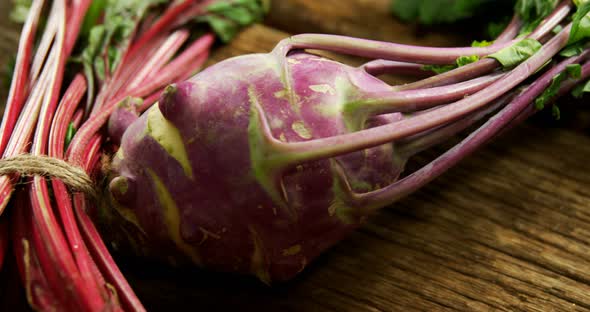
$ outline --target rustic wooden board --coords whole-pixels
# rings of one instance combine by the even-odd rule
[[[368,224],[328,252],[292,282],[268,287],[252,279],[198,271],[177,270],[153,266],[137,261],[121,260],[123,270],[150,311],[181,310],[219,311],[223,310],[258,311],[590,311],[590,190],[586,189],[590,182],[590,139],[585,132],[567,125],[549,129],[527,123],[496,140],[423,189],[373,217]],[[240,54],[268,51],[290,32],[332,32],[386,40],[442,45],[465,41],[460,38],[433,32],[419,36],[409,28],[386,15],[387,0],[303,0],[277,1],[267,24],[281,29],[257,25],[245,31],[229,45],[216,50],[210,63]],[[14,29],[0,22],[0,49],[15,50]],[[297,21],[304,21],[293,28],[287,26]],[[567,110],[567,103],[562,101],[562,109]],[[2,52],[1,66],[6,54]]]

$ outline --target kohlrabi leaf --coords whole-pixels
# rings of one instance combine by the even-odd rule
[[[585,1],[579,0],[581,1],[576,1],[577,10],[573,17],[572,26],[569,39],[569,44],[573,44],[579,42],[583,40],[587,40],[590,36],[590,1],[584,0]]]
[[[560,56],[566,57],[570,57],[575,56],[581,54],[584,50],[584,44],[580,42],[579,42],[568,45],[561,51],[560,52]]]
[[[479,60],[479,56],[475,55],[471,56],[463,56],[459,57],[456,61],[457,66],[459,67],[464,66],[468,64],[476,62]]]
[[[454,69],[458,67],[455,65],[423,65],[421,69],[425,71],[431,71],[437,74],[440,74]]]
[[[68,126],[66,133],[65,140],[65,148],[67,149],[76,132],[76,130],[73,123],[71,122]]]
[[[584,93],[586,93],[590,92],[590,80],[576,86],[572,91],[571,94],[576,98],[581,98]]]
[[[541,49],[542,45],[540,42],[531,38],[527,38],[488,56],[497,60],[506,68],[514,67],[527,59],[533,55],[539,50]]]
[[[13,7],[11,11],[10,12],[9,18],[14,22],[19,23],[25,23],[30,8],[32,4],[32,0],[13,0]]]
[[[479,41],[476,40],[472,42],[471,46],[474,47],[485,47],[489,46],[494,43],[491,41],[485,41],[487,40]]]
[[[210,4],[207,8],[207,14],[199,19],[208,23],[216,34],[220,37],[223,42],[228,42],[244,27],[261,20],[267,12],[269,7],[269,0],[226,0],[224,1],[216,1]]]
[[[552,99],[556,96],[559,89],[561,85],[567,78],[567,72],[562,72],[553,77],[550,85],[540,96],[535,99],[535,107],[539,110],[543,110],[546,105]]]
[[[431,71],[437,74],[440,74],[457,68],[463,66],[476,62],[479,60],[479,56],[475,55],[471,56],[462,56],[458,58],[457,59],[455,63],[456,64],[440,65],[426,65],[422,67],[422,70],[429,71]]]
[[[554,76],[549,87],[538,97],[535,100],[535,109],[541,110],[545,108],[558,94],[560,88],[563,82],[570,78],[579,79],[581,76],[581,64],[571,64],[566,67],[566,70]],[[558,105],[552,104],[552,113],[555,118],[558,119],[560,118],[560,111]],[[575,91],[577,90],[572,91],[572,94],[581,94],[585,92],[583,87],[581,90]]]
[[[525,22],[533,22],[541,19],[545,17],[551,13],[556,6],[559,0],[518,0],[514,9]]]
[[[514,3],[513,0],[410,0],[393,0],[391,6],[392,12],[399,18],[408,22],[417,22],[428,25],[455,22],[464,19],[474,17],[475,15],[487,13],[495,6],[502,5],[508,3]]]
[[[558,0],[518,0],[515,6],[515,12],[519,15],[523,22],[523,25],[520,32],[522,34],[526,34],[531,32],[542,22],[545,17],[551,13],[558,3]]]
[[[578,79],[581,77],[582,73],[582,68],[580,64],[571,64],[566,66],[566,69],[568,76],[573,78]]]

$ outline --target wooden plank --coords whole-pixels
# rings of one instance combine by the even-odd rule
[[[391,0],[362,0],[356,1],[324,0],[320,1],[310,0],[271,0],[271,10],[265,22],[274,27],[292,33],[316,32],[346,35],[369,39],[380,40],[408,44],[417,44],[435,46],[443,46],[462,45],[471,43],[465,36],[465,32],[470,30],[463,29],[459,32],[449,32],[447,27],[439,27],[426,30],[420,27],[403,23],[393,17],[390,11]]]

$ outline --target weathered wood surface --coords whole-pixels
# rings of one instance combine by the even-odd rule
[[[583,127],[564,126],[548,129],[528,123],[496,140],[423,189],[373,217],[367,225],[324,255],[295,280],[285,284],[268,287],[252,279],[197,271],[178,271],[122,261],[124,271],[150,311],[220,311],[227,310],[252,311],[590,311],[590,161],[590,138]],[[386,14],[388,0],[277,0],[266,26],[258,25],[243,32],[233,43],[216,51],[211,62],[246,53],[269,51],[279,40],[294,32],[332,32],[385,40],[442,45],[464,41],[461,37],[432,32],[418,36],[411,27],[400,24]],[[16,47],[16,31],[0,17],[0,67],[5,63],[7,53]],[[2,1],[0,8],[2,16],[6,16],[6,1]],[[568,103],[563,102],[562,109],[567,110]]]

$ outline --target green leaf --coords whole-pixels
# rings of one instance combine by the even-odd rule
[[[526,38],[518,42],[511,46],[505,48],[495,53],[488,56],[497,60],[506,68],[510,68],[516,66],[530,57],[542,48],[542,44],[536,40],[530,38]]]
[[[588,38],[590,37],[590,1],[576,1],[577,9],[573,16],[572,26],[569,39],[568,44],[573,44]]]
[[[560,120],[561,116],[561,113],[559,108],[558,105],[554,104],[553,106],[552,104],[552,113],[553,117],[557,120]]]
[[[535,99],[535,107],[539,110],[543,110],[547,103],[548,103],[556,96],[559,89],[562,83],[566,80],[568,76],[567,72],[562,72],[553,77],[550,85],[540,96]]]
[[[520,34],[524,35],[528,34],[534,30],[544,19],[547,16],[553,11],[557,4],[558,4],[559,0],[518,0],[515,6],[515,11],[520,17],[523,22],[523,26],[521,28]]]
[[[21,24],[25,22],[31,6],[32,4],[32,0],[13,0],[13,7],[9,15],[10,20],[17,23]]]
[[[440,74],[454,69],[458,67],[455,65],[423,65],[421,69],[425,71],[431,71],[437,74]]]
[[[107,0],[93,0],[90,5],[87,11],[80,30],[80,36],[85,37],[89,36],[92,28],[96,25],[98,21],[103,14],[107,4]]]
[[[584,44],[580,42],[576,43],[574,43],[567,46],[563,49],[560,52],[560,56],[567,57],[577,56],[577,55],[581,54],[584,50]]]
[[[455,63],[456,64],[440,65],[424,65],[421,70],[430,71],[431,71],[437,74],[440,74],[457,68],[463,66],[476,62],[480,59],[478,55],[475,55],[471,56],[462,56],[458,58],[457,59]]]
[[[463,56],[459,57],[456,61],[457,66],[459,67],[464,66],[468,64],[476,62],[479,60],[479,56],[475,55],[471,56]]]
[[[515,6],[515,10],[523,20],[523,21],[528,23],[537,21],[544,18],[552,12],[556,6],[559,0],[518,0]]]
[[[218,0],[207,6],[207,14],[199,19],[208,23],[215,33],[220,37],[223,42],[227,42],[233,38],[242,28],[257,22],[261,21],[268,10],[269,6],[269,1],[257,0]]]
[[[485,41],[487,40],[479,41],[476,40],[472,42],[471,46],[474,47],[486,47],[491,45],[492,43],[493,45],[493,41]]]
[[[571,94],[576,98],[580,98],[582,97],[584,93],[586,93],[590,92],[590,80],[589,80],[585,82],[577,85],[572,91]]]
[[[582,73],[582,68],[580,64],[571,64],[566,66],[566,71],[568,75],[568,76],[573,78],[578,79],[581,77]]]
[[[535,105],[536,109],[541,110],[554,99],[558,92],[563,82],[570,78],[579,79],[581,76],[581,69],[582,69],[580,64],[571,64],[566,66],[566,70],[554,76],[549,87],[538,97],[535,100]],[[560,119],[560,111],[556,104],[552,104],[552,111],[553,115],[556,119]],[[585,92],[585,85],[584,88],[577,90],[578,88],[574,89],[571,93],[575,96],[579,96]]]
[[[72,140],[76,132],[76,130],[73,123],[71,121],[70,124],[69,124],[66,132],[65,143],[66,150]]]

